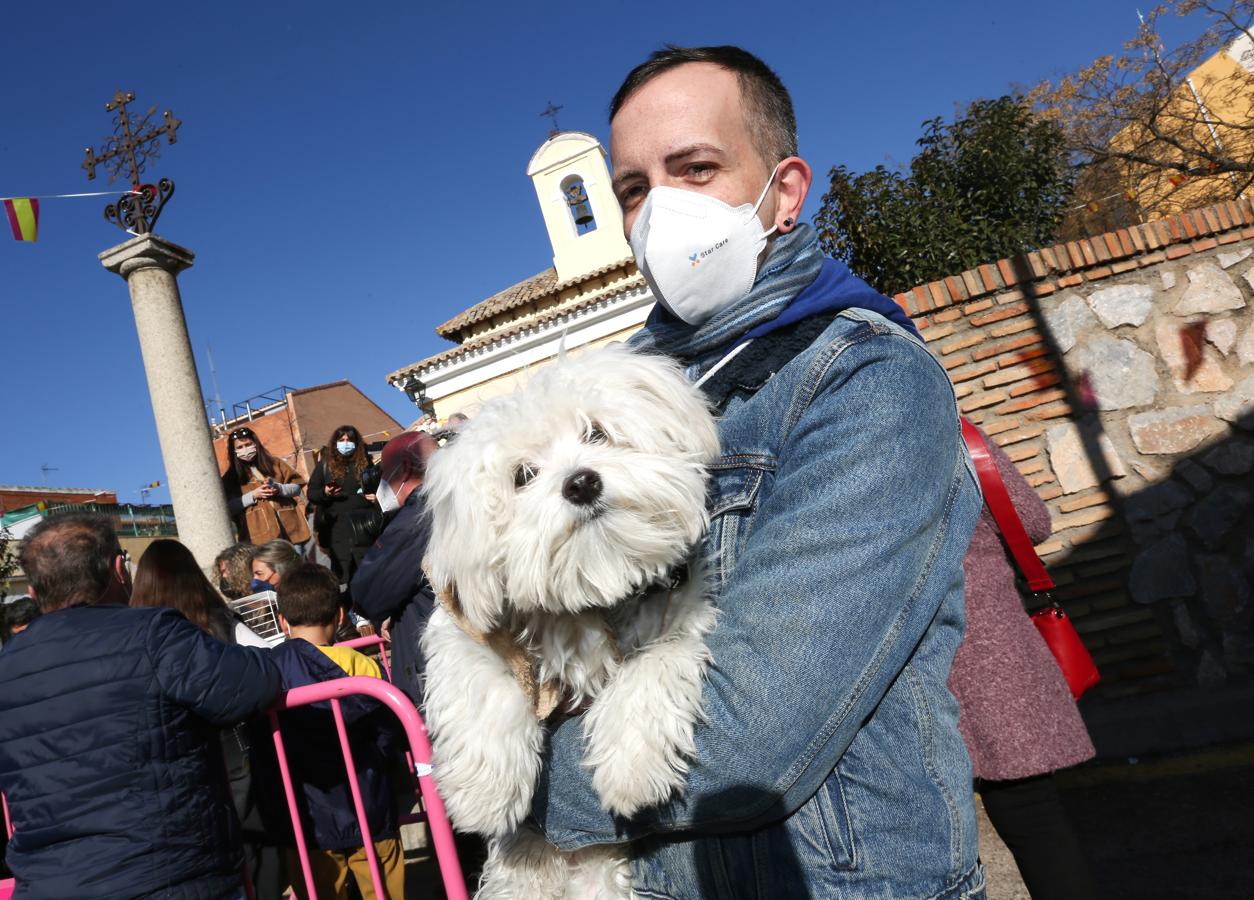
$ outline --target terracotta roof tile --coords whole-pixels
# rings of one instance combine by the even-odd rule
[[[471,325],[501,313],[533,301],[553,292],[557,287],[557,277],[555,269],[551,267],[487,298],[440,325],[435,330],[440,336],[451,337]]]
[[[558,281],[555,269],[551,267],[502,291],[497,293],[466,310],[434,329],[440,336],[452,339],[470,326],[535,301],[555,294],[566,288],[599,276],[632,263],[633,259],[629,257],[611,263],[576,278],[562,282]]]
[[[485,347],[516,334],[526,329],[549,322],[569,313],[582,310],[602,301],[615,298],[644,286],[644,279],[637,271],[631,278],[614,290],[592,296],[571,305],[555,307],[540,314],[521,318],[505,327],[477,337],[430,357],[392,372],[387,379],[390,384],[418,370],[438,365],[458,358],[468,353]]]

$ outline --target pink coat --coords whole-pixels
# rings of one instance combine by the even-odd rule
[[[966,586],[966,635],[956,654],[948,684],[960,703],[960,728],[971,756],[976,777],[991,780],[1019,779],[1075,765],[1094,756],[1093,745],[1057,663],[1028,617],[1014,582],[1016,571],[990,514],[985,506],[963,563]],[[986,438],[990,452],[1029,536],[1036,543],[1046,540],[1052,531],[1048,509],[995,442]]]

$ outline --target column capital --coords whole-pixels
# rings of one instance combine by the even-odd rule
[[[99,254],[99,258],[105,268],[126,278],[139,269],[148,268],[160,268],[175,275],[192,266],[194,258],[193,252],[153,234],[142,234]]]

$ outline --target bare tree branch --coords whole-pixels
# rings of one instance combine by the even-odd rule
[[[1078,176],[1079,217],[1090,216],[1113,196],[1124,195],[1123,214],[1129,216],[1158,215],[1241,195],[1254,181],[1254,0],[1172,0],[1149,10],[1140,26],[1118,54],[1103,57],[1053,83],[1041,83],[1028,94],[1039,114],[1061,126]],[[1196,37],[1168,50],[1161,37],[1160,26],[1166,16],[1186,18],[1199,29]],[[1082,230],[1082,221],[1064,224],[1064,232]]]

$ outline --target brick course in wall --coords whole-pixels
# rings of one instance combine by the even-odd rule
[[[1244,301],[1254,296],[1254,205],[1239,200],[986,264],[896,295],[950,375],[961,411],[1001,445],[1051,508],[1055,533],[1039,550],[1059,582],[1056,598],[1069,611],[1105,678],[1093,696],[1107,698],[1183,686],[1207,688],[1254,673],[1253,540],[1242,558],[1231,529],[1207,545],[1199,508],[1224,504],[1219,490],[1203,482],[1217,478],[1229,497],[1253,492],[1254,445],[1241,433],[1254,406],[1254,306]],[[1187,584],[1152,600],[1135,590],[1129,572],[1165,540],[1173,544],[1187,522]],[[1179,430],[1204,427],[1206,440],[1187,448]],[[1250,496],[1232,516],[1251,523]],[[1185,414],[1205,405],[1203,426]],[[1185,337],[1189,328],[1200,329],[1190,346]]]

